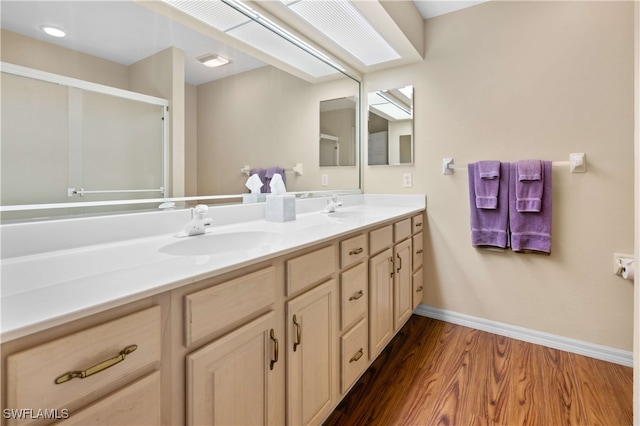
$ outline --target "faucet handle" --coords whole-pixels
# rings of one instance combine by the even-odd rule
[[[203,204],[199,204],[192,210],[199,219],[203,219],[207,216],[208,212],[208,206]]]

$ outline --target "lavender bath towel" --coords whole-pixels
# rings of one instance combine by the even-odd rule
[[[475,183],[476,177],[476,164],[471,162],[468,167],[470,210],[472,245],[475,247],[490,247],[505,248],[509,246],[508,231],[508,200],[509,178],[510,171],[508,163],[500,163],[499,187],[497,199],[497,204],[495,209],[481,209],[477,208],[476,203]]]
[[[511,163],[511,178],[509,181],[509,219],[511,234],[511,246],[514,251],[521,252],[532,252],[549,254],[551,247],[552,198],[552,166],[550,161],[543,161],[541,164],[541,180],[544,184],[541,201],[541,207],[539,212],[519,212],[516,207],[517,202],[516,187],[518,179],[517,176],[517,163]]]
[[[515,190],[516,198],[516,208],[518,212],[541,212],[544,185],[544,175],[542,172],[542,161],[538,160],[523,160],[516,163],[517,175]]]
[[[476,207],[480,209],[496,209],[498,204],[498,197],[500,178],[500,161],[479,161],[475,167],[475,199]]]

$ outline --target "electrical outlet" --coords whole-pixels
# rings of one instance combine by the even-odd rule
[[[329,184],[329,179],[328,174],[322,174],[321,177],[321,185],[324,186],[328,186]]]
[[[407,188],[411,188],[412,186],[412,174],[410,173],[404,173],[403,176],[403,187]]]

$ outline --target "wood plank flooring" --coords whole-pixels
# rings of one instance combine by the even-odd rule
[[[342,425],[540,425],[632,425],[632,368],[610,363],[419,316],[414,315],[356,384],[325,422],[325,426]]]

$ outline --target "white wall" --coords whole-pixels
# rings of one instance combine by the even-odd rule
[[[423,63],[365,76],[365,91],[412,84],[415,88],[415,165],[411,167],[365,167],[364,188],[367,193],[427,193],[426,263],[424,304],[434,307],[629,351],[633,348],[633,284],[613,275],[612,253],[634,251],[634,155],[634,103],[633,2],[490,2],[425,21],[426,56]],[[457,165],[487,159],[510,161],[531,158],[566,161],[570,152],[587,152],[588,173],[571,175],[566,168],[553,169],[553,239],[551,256],[488,252],[471,247],[466,170],[457,170],[452,177],[441,173],[442,157],[454,157]],[[401,188],[403,172],[413,172],[413,188]]]

